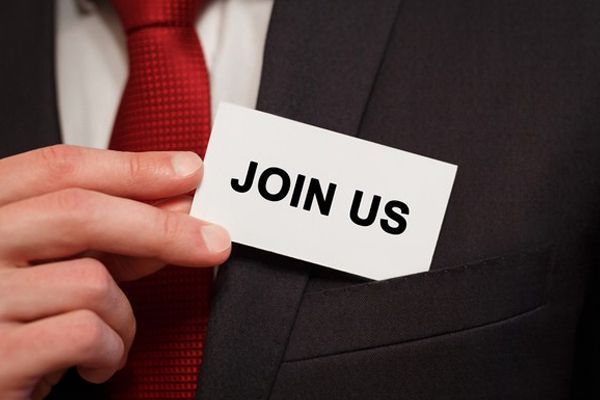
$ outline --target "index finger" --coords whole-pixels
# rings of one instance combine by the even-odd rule
[[[0,160],[0,173],[2,188],[0,192],[0,206],[12,202],[68,188],[79,188],[97,191],[116,196],[144,200],[153,200],[177,196],[194,190],[200,181],[202,174],[202,161],[199,156],[192,152],[144,152],[136,153],[94,149],[64,145],[58,145],[43,148],[5,158]]]

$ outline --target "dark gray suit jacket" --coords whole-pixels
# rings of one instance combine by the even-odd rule
[[[276,0],[268,34],[258,109],[459,165],[459,170],[430,272],[381,282],[370,282],[291,259],[246,248],[235,248],[230,262],[219,273],[198,397],[204,400],[231,399],[499,399],[599,399],[599,327],[600,111],[600,1],[590,0]],[[0,154],[4,156],[61,141],[55,99],[52,0],[11,0],[0,4]],[[103,398],[102,388],[72,381],[57,389],[53,398]]]

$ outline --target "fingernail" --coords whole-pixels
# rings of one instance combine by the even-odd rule
[[[225,251],[231,247],[231,240],[229,235],[227,231],[223,228],[217,225],[204,225],[201,229],[202,237],[203,235],[204,242],[208,250],[212,253],[220,253]]]
[[[171,157],[171,162],[174,170],[178,176],[188,176],[193,174],[197,172],[202,166],[202,160],[196,153],[190,152],[180,152]]]

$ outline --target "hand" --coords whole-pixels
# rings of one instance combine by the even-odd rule
[[[202,164],[199,156],[186,152],[128,153],[63,146],[53,146],[0,160],[0,398],[5,400],[42,399],[70,366],[77,366],[81,376],[91,382],[103,382],[123,366],[135,334],[135,321],[129,302],[114,280],[137,279],[157,270],[168,263],[192,267],[214,266],[224,262],[229,255],[231,246],[228,234],[222,228],[187,216],[191,200],[185,194],[195,189],[202,176]]]

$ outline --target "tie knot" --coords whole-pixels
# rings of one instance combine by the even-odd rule
[[[171,26],[175,27],[188,26],[192,26],[201,7],[205,0],[110,0],[116,10],[127,33],[146,27],[157,26]]]

